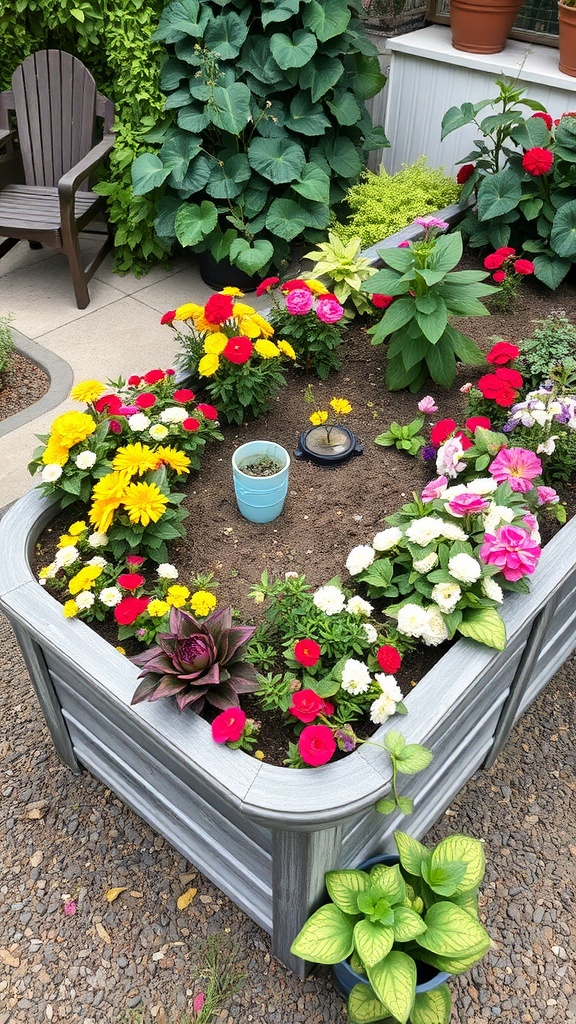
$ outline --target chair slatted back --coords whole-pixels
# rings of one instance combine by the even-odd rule
[[[97,95],[96,84],[91,74],[79,60],[66,52],[55,50],[44,50],[31,55],[16,69],[12,81],[18,136],[26,185],[55,186],[62,175],[87,154],[93,145]]]

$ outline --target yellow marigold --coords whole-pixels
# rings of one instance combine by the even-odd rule
[[[83,521],[77,521],[70,525],[68,529],[68,533],[74,537],[78,536],[87,530],[86,522],[82,520]]]
[[[90,510],[89,515],[90,522],[95,528],[96,532],[104,534],[108,532],[113,522],[114,514],[121,504],[121,500],[99,501],[94,501]]]
[[[57,546],[59,548],[61,548],[75,545],[76,538],[71,534],[64,534],[60,536]]]
[[[261,339],[256,341],[254,347],[255,351],[264,359],[268,359],[280,356],[280,351],[275,343],[266,339]]]
[[[247,316],[238,317],[238,329],[239,333],[248,337],[253,340],[259,337],[262,333],[259,325],[255,321],[254,317]]]
[[[168,602],[160,599],[152,599],[149,603],[146,609],[147,613],[153,618],[162,618],[169,610],[169,606]]]
[[[314,294],[324,294],[328,293],[328,288],[320,282],[314,279],[306,279],[305,283]]]
[[[107,391],[104,384],[96,380],[91,379],[80,383],[74,386],[71,391],[70,396],[77,401],[89,404],[93,402]]]
[[[112,462],[113,470],[120,472],[124,472],[129,476],[140,475],[148,471],[156,468],[158,461],[156,453],[149,447],[138,441],[118,448],[115,456]]]
[[[352,407],[349,401],[345,399],[339,398],[334,397],[329,403],[334,412],[338,415],[346,415],[352,411]]]
[[[194,614],[201,617],[205,617],[211,613],[215,608],[217,604],[217,598],[211,593],[201,589],[192,595],[189,602],[191,608]]]
[[[245,293],[238,288],[233,286],[227,286],[221,290],[220,294],[225,295],[236,297],[243,297]]]
[[[203,306],[193,303],[186,303],[176,309],[174,320],[183,321],[190,319],[194,320],[203,314]]]
[[[63,445],[55,438],[50,438],[42,456],[42,462],[46,465],[51,465],[55,464],[63,467],[69,460],[69,452],[67,447]]]
[[[233,304],[233,316],[238,317],[249,316],[255,313],[255,309],[251,306],[246,304],[237,302]]]
[[[189,473],[189,467],[191,463],[190,458],[183,452],[173,447],[166,446],[157,448],[155,453],[157,460],[162,462],[179,475],[185,473]]]
[[[151,522],[157,522],[165,512],[168,500],[155,483],[135,482],[128,485],[122,502],[132,523],[140,523],[145,527]]]
[[[282,354],[288,357],[293,360],[296,360],[296,353],[292,345],[285,340],[281,340],[277,342],[278,348]]]
[[[199,333],[207,332],[212,333],[216,331],[219,331],[220,327],[219,326],[209,322],[205,317],[202,308],[202,312],[195,320],[195,327]]]
[[[70,579],[68,586],[69,591],[73,596],[84,590],[91,590],[95,582],[102,573],[104,567],[97,565],[86,565]]]
[[[99,533],[107,533],[113,521],[114,513],[122,503],[126,489],[128,478],[125,472],[111,472],[97,481],[92,492],[92,506],[89,512],[89,520]]]
[[[96,423],[89,414],[81,412],[67,412],[58,417],[53,421],[51,429],[51,436],[60,444],[69,449],[78,443],[84,440],[96,430]]]
[[[198,372],[200,376],[212,376],[217,372],[220,362],[218,355],[210,353],[203,356],[198,365]]]
[[[168,605],[178,608],[182,607],[186,602],[190,596],[190,591],[186,586],[175,584],[168,588],[166,599]]]
[[[63,613],[66,618],[71,618],[77,615],[79,611],[78,605],[76,603],[73,599],[69,599],[71,600],[66,601],[63,607]]]
[[[221,331],[217,331],[206,338],[204,342],[204,353],[219,356],[227,345],[228,341],[228,337]]]
[[[253,317],[252,316],[252,321],[256,323],[260,329],[260,333],[265,337],[271,337],[274,333],[274,329],[270,323],[259,313],[255,313]]]
[[[324,410],[318,410],[310,415],[309,419],[314,426],[318,426],[323,424],[327,421],[328,417],[328,412]]]

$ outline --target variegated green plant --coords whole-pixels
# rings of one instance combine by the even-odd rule
[[[335,233],[328,231],[328,242],[319,243],[316,249],[306,254],[304,258],[315,262],[312,272],[313,277],[325,277],[329,279],[329,288],[344,307],[348,318],[352,318],[357,314],[361,315],[374,311],[374,305],[365,293],[360,291],[361,284],[377,272],[369,259],[360,255],[361,249],[361,239],[356,236],[346,242],[341,240]]]

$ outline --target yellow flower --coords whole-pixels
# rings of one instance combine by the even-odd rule
[[[205,617],[213,611],[217,604],[217,600],[215,596],[209,592],[204,590],[200,590],[193,594],[189,602],[191,608],[194,614],[201,617]]]
[[[126,655],[126,650],[124,647],[120,646],[116,646],[116,648],[115,648],[120,654],[125,655]]]
[[[68,462],[69,456],[68,448],[60,443],[56,438],[51,437],[48,441],[44,452],[42,456],[42,462],[46,465],[57,464],[55,465],[63,466]]]
[[[262,333],[260,326],[255,321],[254,317],[248,316],[243,316],[238,319],[238,329],[239,333],[248,337],[253,340],[259,337]]]
[[[164,513],[168,504],[168,499],[155,483],[135,482],[127,486],[122,502],[132,523],[140,523],[145,527],[151,522],[157,522]]]
[[[78,605],[76,603],[73,599],[66,601],[63,607],[63,613],[66,618],[71,618],[77,615],[79,611]]]
[[[74,386],[71,391],[70,396],[77,401],[87,403],[92,403],[106,391],[106,387],[100,382],[96,380],[87,380]]]
[[[169,610],[169,606],[168,602],[158,599],[152,599],[149,603],[146,609],[147,613],[153,618],[162,618]]]
[[[277,342],[278,348],[282,354],[288,357],[293,360],[296,360],[296,354],[294,349],[291,344],[285,340],[281,340]]]
[[[57,547],[61,548],[69,546],[74,546],[76,538],[70,534],[64,534],[60,536]]]
[[[221,331],[217,331],[206,338],[204,342],[204,353],[219,356],[227,345],[228,341],[228,337]]]
[[[234,303],[232,310],[233,316],[238,317],[249,316],[255,313],[255,309],[251,306],[243,303]]]
[[[40,569],[38,575],[40,579],[45,579],[50,578],[54,575],[56,567],[54,562]]]
[[[201,333],[206,332],[213,333],[220,330],[219,325],[212,324],[205,318],[202,306],[202,312],[195,320],[195,326],[198,332]]]
[[[89,414],[81,412],[67,412],[58,417],[53,421],[51,429],[51,435],[57,443],[69,449],[78,443],[84,440],[96,430],[96,423]]]
[[[320,410],[311,414],[309,418],[311,423],[315,426],[318,426],[323,424],[327,421],[328,417],[328,412],[324,410]]]
[[[168,605],[178,608],[182,607],[190,596],[190,592],[188,588],[182,585],[174,584],[167,590],[166,601]]]
[[[166,446],[167,447],[160,447],[156,450],[155,454],[158,460],[162,462],[179,475],[185,473],[189,473],[189,468],[191,461],[185,453],[174,448]]]
[[[333,398],[329,403],[334,412],[338,415],[346,415],[352,411],[352,407],[348,400],[340,398]]]
[[[203,356],[198,365],[198,372],[200,376],[213,376],[218,370],[220,362],[218,355],[210,353]]]
[[[275,343],[266,339],[261,339],[256,341],[254,347],[255,351],[264,359],[268,359],[280,356],[280,351]]]
[[[174,320],[183,321],[190,319],[195,319],[203,313],[203,307],[194,303],[186,303],[176,309]]]
[[[95,582],[102,573],[104,567],[97,565],[86,565],[70,579],[68,586],[69,591],[73,596],[84,590],[91,590]]]
[[[128,476],[139,475],[148,471],[155,469],[158,463],[158,459],[156,453],[149,447],[138,441],[134,443],[126,445],[117,449],[116,455],[112,461],[112,466],[115,471],[124,471]]]
[[[111,472],[97,481],[92,492],[92,506],[89,513],[90,523],[95,526],[98,532],[107,533],[112,523],[114,512],[122,503],[126,489],[128,478],[125,472]]]
[[[252,316],[252,321],[258,325],[260,329],[260,333],[265,337],[270,337],[274,334],[274,329],[270,323],[259,313],[255,313],[253,317]]]
[[[245,293],[236,287],[232,286],[227,286],[221,290],[220,294],[225,295],[243,297]]]
[[[256,750],[253,756],[260,761],[262,761],[265,759],[265,755],[263,751],[261,750]]]
[[[87,530],[87,526],[85,521],[76,521],[68,527],[68,532],[71,536],[75,537],[81,534]]]
[[[319,295],[328,293],[328,289],[320,282],[314,279],[306,279],[305,283],[313,293]]]

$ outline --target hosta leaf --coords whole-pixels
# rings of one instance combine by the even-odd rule
[[[342,912],[338,907],[331,904],[322,907],[309,918],[289,949],[294,955],[317,963],[334,964],[346,959],[351,953],[354,947],[353,940],[353,932],[355,920]]]
[[[400,831],[395,831],[394,836],[400,859],[403,868],[410,874],[416,876],[420,876],[422,861],[428,857],[428,849],[421,843],[409,835]]]
[[[481,924],[464,909],[452,903],[442,901],[432,905],[427,912],[425,917],[426,931],[416,939],[419,946],[441,956],[456,957],[465,955],[485,943],[490,941],[486,931]]]
[[[376,887],[381,894],[385,896],[388,902],[392,906],[403,902],[406,895],[406,887],[398,865],[393,865],[377,864],[371,870],[370,877],[372,888]]]
[[[430,862],[432,869],[439,865],[444,866],[456,863],[464,864],[465,871],[453,892],[454,895],[460,895],[478,887],[484,878],[485,868],[485,857],[483,844],[473,837],[453,833],[440,842],[432,854]]]
[[[328,872],[325,877],[325,884],[330,897],[339,909],[345,913],[354,915],[359,913],[357,900],[360,895],[368,892],[370,884],[370,878],[366,872],[354,869]]]
[[[449,1024],[451,1018],[452,998],[448,985],[444,984],[430,991],[416,994],[415,1001],[410,1016],[410,1024]]]
[[[458,631],[463,635],[487,646],[500,650],[504,650],[506,646],[506,631],[504,623],[498,612],[493,608],[482,608],[471,610],[465,610],[463,620],[458,627]]]
[[[378,922],[373,922],[366,920],[361,920],[354,927],[354,943],[358,954],[367,969],[372,967],[386,956],[391,949],[394,941],[394,931],[392,927],[385,926]]]
[[[387,1008],[383,1004],[375,995],[370,986],[363,984],[356,984],[348,996],[347,1009],[349,1024],[383,1024],[389,1020]]]
[[[369,980],[377,997],[386,1007],[390,1014],[403,1024],[407,1022],[414,1001],[416,982],[416,968],[414,960],[405,953],[398,951],[392,951],[386,957],[373,967],[367,970]]]
[[[426,926],[420,915],[410,908],[405,906],[400,906],[395,908],[394,913],[394,938],[395,942],[409,942],[417,936],[421,934],[426,930]]]

